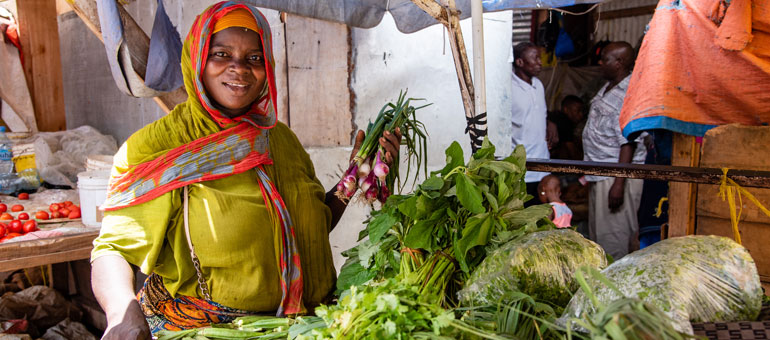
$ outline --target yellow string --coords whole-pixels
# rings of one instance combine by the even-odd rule
[[[663,197],[659,200],[658,205],[654,216],[657,218],[659,218],[662,214],[663,213],[662,206],[664,202],[668,201],[668,197]]]
[[[764,213],[770,218],[770,211],[766,208],[749,192],[731,179],[727,177],[728,168],[722,168],[723,174],[719,190],[719,194],[723,201],[727,199],[730,211],[730,218],[735,241],[741,245],[741,240],[738,225],[739,220],[742,214],[742,209],[743,205],[742,198],[744,195],[760,209]],[[735,197],[736,191],[738,195],[739,205],[738,213],[736,215],[735,202]]]

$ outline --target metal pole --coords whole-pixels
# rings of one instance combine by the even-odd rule
[[[475,91],[474,95],[475,111],[476,115],[481,115],[486,114],[487,110],[486,106],[485,73],[485,56],[484,41],[483,18],[483,9],[482,0],[471,0],[472,28],[473,50],[473,62],[474,76],[473,80]],[[477,125],[477,129],[486,129],[486,124],[481,124]]]

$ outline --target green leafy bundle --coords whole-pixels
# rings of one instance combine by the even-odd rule
[[[495,147],[486,139],[483,145],[466,164],[462,149],[456,141],[445,151],[447,163],[444,168],[432,173],[412,194],[391,196],[379,211],[375,211],[361,237],[370,237],[358,246],[346,252],[348,260],[341,270],[338,282],[338,293],[372,279],[390,278],[398,275],[408,283],[418,286],[425,299],[436,298],[443,302],[454,302],[456,290],[490,250],[512,239],[533,231],[549,229],[554,225],[546,218],[552,211],[549,205],[539,205],[523,209],[523,203],[531,197],[526,194],[526,185],[523,180],[526,158],[524,148],[519,146],[505,159],[495,160]]]
[[[426,303],[421,301],[419,290],[416,286],[406,285],[394,278],[365,286],[354,286],[339,300],[337,305],[317,307],[315,313],[326,322],[328,327],[315,328],[306,336],[300,336],[296,339],[456,339],[467,335],[479,339],[506,339],[489,332],[485,332],[456,319],[453,311],[444,309],[434,303]]]

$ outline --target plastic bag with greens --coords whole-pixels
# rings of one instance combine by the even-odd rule
[[[607,266],[605,253],[600,246],[571,230],[550,230],[528,234],[505,244],[486,257],[468,279],[464,288],[458,293],[463,305],[497,305],[509,292],[520,291],[540,301],[549,302],[557,306],[565,306],[578,286],[574,279],[575,272],[582,266],[589,266],[601,269]]]
[[[689,334],[693,333],[690,322],[743,321],[756,319],[761,308],[762,292],[756,265],[746,249],[728,238],[716,236],[688,236],[668,239],[628,255],[601,271],[626,296],[639,299],[655,306],[671,317],[677,330]],[[579,317],[585,313],[594,313],[595,309],[585,294],[581,291],[576,293],[562,316],[562,320],[571,317]],[[595,295],[601,303],[606,304],[621,297],[617,292],[589,281],[596,288]]]

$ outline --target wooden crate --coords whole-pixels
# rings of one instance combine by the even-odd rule
[[[756,126],[727,125],[715,128],[709,131],[704,138],[700,163],[701,167],[727,168],[751,170],[770,170],[770,158],[766,157],[770,152],[770,127]],[[748,249],[756,263],[766,294],[770,292],[770,249],[767,245],[770,238],[770,218],[747,199],[743,199],[743,208],[739,225],[743,245]],[[698,185],[697,194],[697,219],[696,234],[705,235],[720,235],[733,238],[728,203],[719,197],[719,185]],[[747,188],[765,207],[770,208],[770,189]]]

